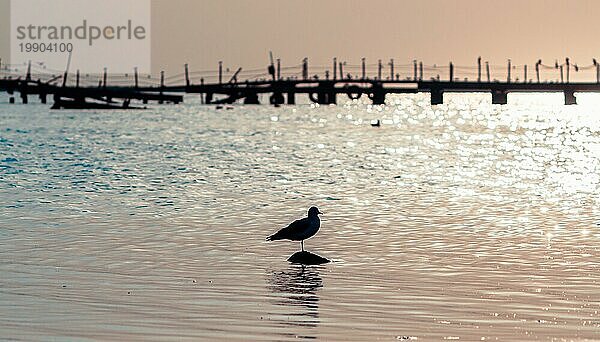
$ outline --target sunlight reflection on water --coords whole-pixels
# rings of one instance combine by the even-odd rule
[[[579,106],[562,106],[562,94],[510,95],[508,106],[492,105],[488,95],[445,94],[446,104],[430,107],[427,95],[389,97],[387,106],[374,106],[356,101],[336,106],[301,105],[293,107],[236,106],[234,110],[218,111],[189,98],[187,104],[134,112],[51,112],[41,105],[24,106],[0,104],[0,254],[0,337],[36,340],[80,338],[165,340],[270,340],[323,339],[327,340],[420,339],[600,339],[600,296],[597,290],[600,229],[598,223],[600,140],[600,96],[578,94]],[[325,211],[320,234],[305,243],[308,249],[333,259],[334,263],[317,267],[291,266],[284,260],[298,248],[298,242],[266,243],[263,237],[302,215],[311,204]],[[371,120],[381,120],[381,127],[371,127]]]

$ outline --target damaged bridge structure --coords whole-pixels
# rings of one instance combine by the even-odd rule
[[[175,104],[183,102],[184,94],[199,94],[202,104],[228,104],[239,103],[250,104],[295,105],[299,96],[304,96],[312,102],[324,105],[336,104],[340,96],[356,100],[363,98],[375,105],[385,104],[387,94],[402,94],[429,93],[431,105],[444,104],[444,93],[489,93],[493,104],[508,104],[508,93],[563,93],[565,105],[576,104],[576,93],[589,92],[600,92],[600,64],[594,59],[590,65],[579,66],[566,58],[563,63],[556,62],[552,65],[547,65],[538,60],[528,71],[528,65],[513,65],[509,59],[506,66],[490,65],[479,58],[474,66],[456,66],[451,62],[444,66],[428,65],[416,60],[406,64],[395,64],[393,58],[384,64],[381,60],[369,65],[364,57],[359,64],[350,64],[334,58],[331,65],[309,67],[307,57],[298,65],[281,68],[281,61],[272,59],[267,68],[244,70],[240,67],[229,68],[219,61],[217,70],[191,72],[186,63],[181,74],[165,77],[164,71],[157,75],[140,75],[135,68],[132,73],[118,74],[108,74],[107,70],[98,74],[62,73],[28,65],[26,71],[20,71],[18,67],[0,65],[0,91],[9,94],[9,103],[29,103],[29,96],[38,97],[41,103],[46,103],[49,96],[53,101],[53,108],[101,108],[113,108],[128,109],[138,108],[135,103],[144,104],[151,102],[162,104]]]

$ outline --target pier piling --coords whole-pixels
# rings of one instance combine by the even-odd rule
[[[573,105],[577,104],[576,98],[573,90],[565,90],[564,93],[564,101],[565,105]]]
[[[372,101],[373,106],[374,105],[380,105],[385,104],[385,92],[383,86],[380,82],[378,82],[373,84],[371,88],[371,94],[367,95]]]
[[[499,104],[503,105],[507,104],[507,92],[504,90],[498,89],[496,89],[492,91],[492,104]]]
[[[290,105],[294,105],[296,103],[295,100],[295,92],[293,91],[288,91],[287,96],[287,104]]]
[[[443,91],[440,89],[436,87],[435,87],[431,89],[430,98],[431,105],[436,105],[443,104]]]

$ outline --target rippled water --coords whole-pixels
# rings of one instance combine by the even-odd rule
[[[488,95],[446,95],[447,104],[431,108],[426,95],[388,98],[388,107],[354,103],[331,107],[299,106],[236,106],[230,111],[199,105],[193,97],[180,106],[163,106],[141,111],[50,111],[43,105],[0,105],[0,338],[22,340],[288,340],[308,339],[339,340],[571,340],[600,339],[599,228],[600,97],[579,95],[579,106],[563,106],[561,95],[514,95],[507,106],[492,105]],[[321,231],[305,244],[309,250],[334,260],[331,264],[307,267],[291,265],[285,259],[300,247],[297,242],[264,242],[264,237],[304,214],[312,204],[324,211]],[[370,127],[373,119],[382,119],[381,128]]]

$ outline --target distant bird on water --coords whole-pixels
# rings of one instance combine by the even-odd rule
[[[285,239],[295,241],[301,241],[301,248],[304,252],[303,241],[315,235],[318,231],[320,227],[320,223],[319,214],[323,214],[318,208],[313,206],[308,211],[308,217],[297,220],[288,225],[287,227],[283,228],[276,233],[266,238],[267,241],[283,240]]]

